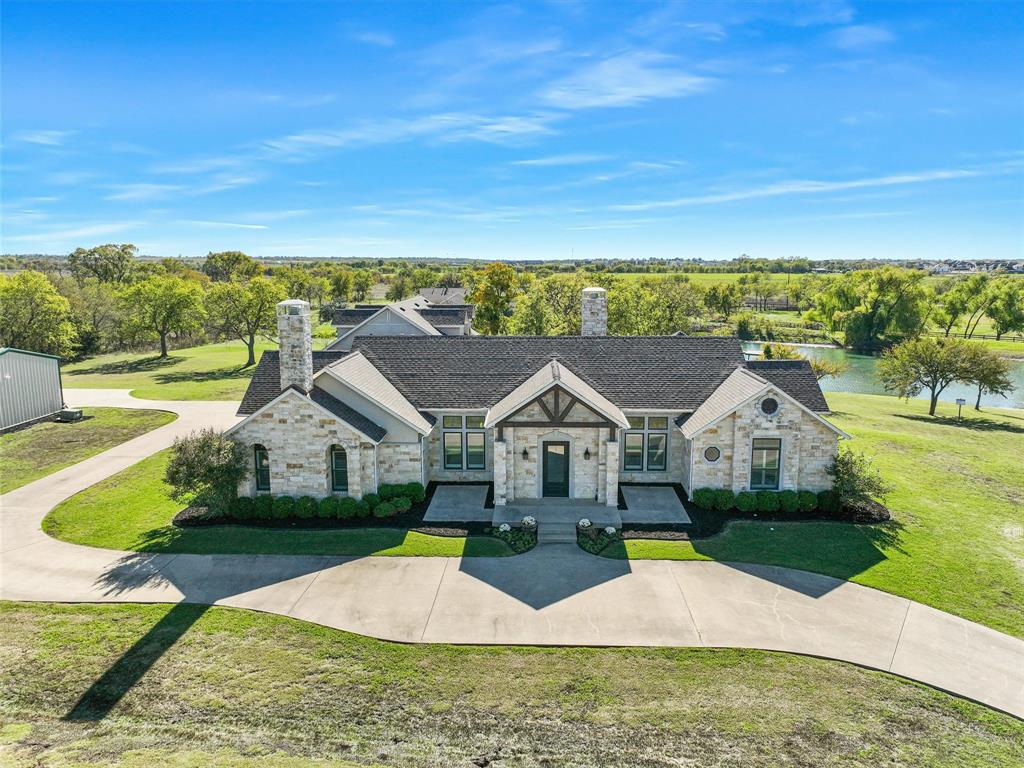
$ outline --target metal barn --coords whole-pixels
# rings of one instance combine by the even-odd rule
[[[10,348],[0,348],[0,433],[55,415],[63,409],[63,395],[58,357],[40,353]]]

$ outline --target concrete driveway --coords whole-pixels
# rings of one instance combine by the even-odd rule
[[[68,390],[73,404],[102,404],[165,408],[180,413],[177,421],[0,498],[0,595],[3,599],[78,602],[193,602],[262,610],[387,640],[473,644],[511,644],[733,647],[785,651],[839,659],[899,674],[1024,717],[1024,641],[893,595],[824,576],[777,567],[716,562],[617,561],[589,556],[573,544],[541,546],[524,555],[507,558],[334,557],[140,554],[97,549],[54,541],[39,530],[41,519],[59,501],[170,444],[174,436],[203,425],[227,426],[234,422],[234,404],[136,401],[123,393],[78,397],[89,390]]]

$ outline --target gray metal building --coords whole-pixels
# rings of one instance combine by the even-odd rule
[[[63,396],[59,364],[61,360],[56,356],[10,348],[0,348],[0,433],[55,415],[63,409]]]

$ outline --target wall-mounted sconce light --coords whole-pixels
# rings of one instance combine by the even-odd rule
[[[590,460],[591,456],[589,449],[589,447],[587,447],[584,452],[583,457],[586,460]]]
[[[529,458],[528,453],[528,451],[525,447],[522,452],[522,458],[523,460],[527,460]]]

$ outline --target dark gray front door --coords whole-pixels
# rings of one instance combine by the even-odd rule
[[[542,496],[547,497],[569,497],[569,442],[544,442],[542,449]]]

